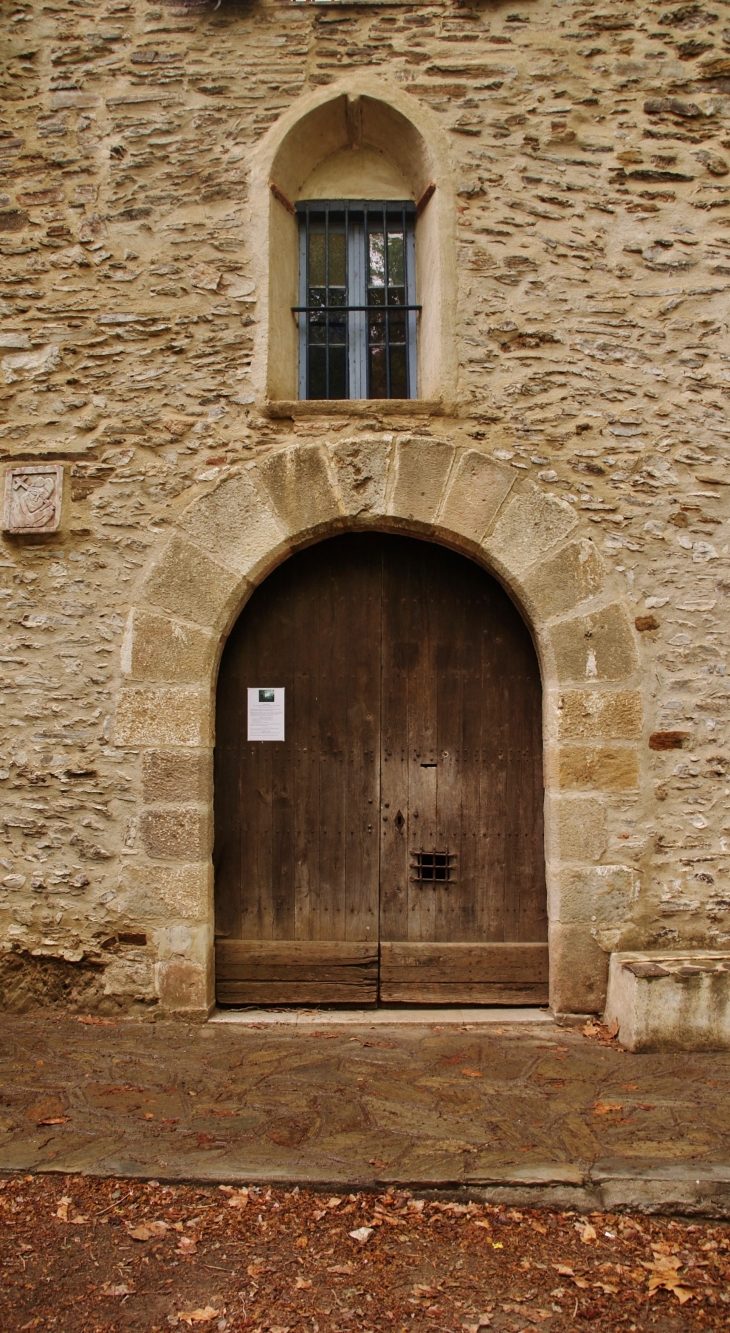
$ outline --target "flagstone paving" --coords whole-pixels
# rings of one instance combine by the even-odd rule
[[[631,1054],[548,1023],[464,1026],[384,1024],[261,1027],[122,1020],[113,1023],[43,1016],[5,1017],[0,1042],[0,1170],[73,1172],[161,1179],[315,1184],[367,1188],[393,1183],[424,1188],[487,1190],[485,1197],[520,1197],[520,1191],[554,1200],[588,1191],[593,1202],[630,1202],[660,1206],[669,1196],[690,1210],[730,1213],[730,1054]]]

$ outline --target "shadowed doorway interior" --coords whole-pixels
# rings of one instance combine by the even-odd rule
[[[543,827],[541,687],[538,662],[528,629],[503,588],[474,562],[441,546],[407,537],[362,532],[328,539],[289,558],[254,592],[233,628],[223,654],[218,681],[215,765],[216,988],[220,1005],[419,1004],[546,1004],[548,963]],[[284,740],[248,740],[248,694],[249,690],[284,691]]]

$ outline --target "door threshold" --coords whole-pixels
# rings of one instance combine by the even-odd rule
[[[443,1008],[415,1007],[395,1008],[326,1010],[302,1008],[298,1009],[215,1009],[209,1021],[213,1023],[260,1027],[278,1025],[304,1027],[343,1026],[352,1027],[375,1026],[477,1026],[509,1023],[554,1024],[554,1017],[548,1009],[533,1007],[455,1007]]]

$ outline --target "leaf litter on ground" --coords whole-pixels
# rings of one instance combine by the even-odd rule
[[[7,1333],[167,1333],[167,1328],[209,1328],[217,1333],[329,1333],[510,1333],[541,1329],[546,1333],[630,1333],[689,1333],[730,1328],[730,1224],[720,1221],[507,1207],[445,1197],[416,1197],[405,1188],[335,1195],[302,1189],[287,1190],[234,1182],[203,1187],[117,1179],[16,1175],[0,1179],[0,1328]]]

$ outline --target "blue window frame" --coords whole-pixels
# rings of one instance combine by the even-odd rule
[[[415,228],[415,207],[412,201],[317,200],[297,203],[300,241],[299,305],[294,308],[299,322],[299,397],[303,399],[350,399],[415,398],[417,394],[416,355]]]

